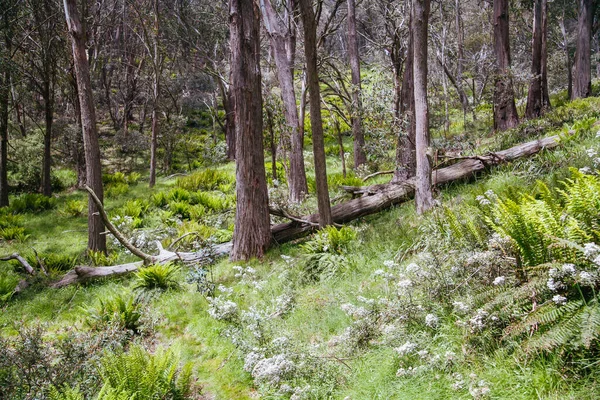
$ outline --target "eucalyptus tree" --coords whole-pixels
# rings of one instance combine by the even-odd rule
[[[592,26],[594,15],[595,0],[578,0],[577,45],[577,49],[575,55],[575,63],[574,82],[572,95],[572,99],[589,97],[591,93],[591,48]]]

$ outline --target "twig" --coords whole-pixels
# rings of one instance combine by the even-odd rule
[[[379,171],[371,174],[363,178],[363,182],[367,182],[366,181],[380,175],[383,175],[392,174],[396,171],[392,170],[388,170],[384,171]]]
[[[15,254],[0,257],[0,261],[5,261],[16,260],[23,266],[27,273],[33,276],[35,276],[36,273],[32,266],[21,256],[17,253],[13,253]]]

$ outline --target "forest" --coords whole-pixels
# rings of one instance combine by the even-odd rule
[[[0,0],[0,399],[28,400],[407,399],[599,399],[600,391],[600,1],[587,0]]]

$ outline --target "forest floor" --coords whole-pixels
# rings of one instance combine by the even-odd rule
[[[144,333],[135,339],[148,347],[164,346],[179,353],[183,362],[192,362],[199,398],[230,399],[265,398],[414,399],[595,399],[600,397],[600,371],[591,359],[585,368],[574,367],[575,362],[560,351],[533,353],[525,350],[526,337],[507,339],[493,331],[474,331],[479,306],[477,296],[485,287],[493,289],[494,272],[501,269],[491,260],[475,264],[464,260],[485,257],[486,248],[469,248],[448,225],[453,214],[462,223],[491,191],[498,197],[518,199],[522,193],[538,194],[538,179],[552,188],[560,187],[560,182],[572,176],[571,168],[595,168],[588,149],[600,149],[596,121],[600,116],[600,97],[566,104],[541,121],[529,121],[518,130],[493,136],[483,133],[466,139],[474,144],[473,155],[561,132],[564,125],[582,132],[556,149],[494,168],[470,181],[453,183],[440,188],[437,197],[443,206],[424,216],[416,215],[412,201],[352,223],[349,238],[340,239],[338,250],[323,248],[317,239],[273,247],[263,259],[241,264],[220,259],[208,271],[215,288],[212,297],[199,293],[187,270],[180,269],[177,276],[181,288],[145,296],[143,309]],[[11,337],[24,327],[43,325],[49,339],[69,331],[90,331],[83,310],[112,295],[134,293],[135,276],[125,276],[57,289],[50,288],[42,281],[1,305],[0,336]],[[74,201],[84,201],[86,196],[77,190],[56,194],[56,207],[45,211],[22,213],[22,225],[29,237],[23,241],[0,241],[0,254],[21,253],[59,254],[82,258],[87,241],[86,216],[68,212]],[[143,181],[129,185],[124,193],[107,198],[107,211],[119,214],[134,199],[150,203],[138,216],[150,228],[159,226],[164,214],[150,215],[156,193],[168,193],[179,186],[174,177],[149,190]],[[211,219],[203,225],[213,224],[224,237],[231,222]],[[116,256],[109,261],[116,263],[135,259],[111,244]],[[329,167],[332,174],[340,174],[339,161],[330,156]],[[486,244],[493,235],[491,229],[478,228]],[[229,163],[217,169],[232,176],[234,165]],[[252,353],[265,365],[261,373],[252,362]],[[233,193],[232,186],[220,188],[224,200]],[[13,263],[0,263],[0,268],[17,269]],[[235,303],[234,312],[227,314],[226,303]],[[315,205],[313,198],[303,207],[308,210]],[[588,120],[584,127],[574,126],[582,119]],[[62,273],[58,266],[52,273],[55,278]],[[371,183],[383,182],[390,178],[382,176]],[[181,225],[174,225],[175,232],[181,233]],[[481,278],[484,269],[492,275]]]

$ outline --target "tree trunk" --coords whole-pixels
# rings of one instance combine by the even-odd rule
[[[514,91],[510,68],[511,63],[509,33],[509,25],[508,0],[493,0],[494,12],[494,49],[496,57],[496,71],[494,97],[494,129],[501,131],[512,128],[517,126],[519,121],[514,98]]]
[[[366,163],[365,144],[364,133],[362,127],[361,115],[362,111],[361,94],[361,78],[359,50],[356,25],[356,19],[355,0],[347,0],[348,12],[347,20],[348,26],[348,51],[351,71],[352,85],[352,97],[351,120],[354,142],[353,146],[354,162],[354,169]]]
[[[12,29],[11,25],[12,21],[11,8],[17,6],[13,5],[9,5],[8,10],[4,10],[0,16],[0,32],[2,33],[4,44],[4,49],[0,50],[0,56],[5,57],[0,64],[0,160],[0,207],[9,207],[9,197],[8,174],[7,168],[8,166],[8,144],[9,116],[9,105],[11,81],[11,62],[10,55],[12,52]]]
[[[414,53],[413,36],[412,29],[409,29],[408,36],[408,44],[400,98],[400,113],[404,126],[399,132],[397,140],[396,153],[396,170],[394,175],[393,182],[401,182],[406,180],[415,175],[416,162],[415,159],[415,138],[414,97],[413,70]],[[412,16],[409,22],[409,26],[412,26]]]
[[[158,0],[154,0],[154,51],[153,58],[154,70],[153,93],[152,125],[151,128],[151,146],[149,187],[151,188],[155,185],[156,181],[157,155],[159,128],[159,111],[160,89],[160,85],[161,63],[159,51],[159,27],[159,13]]]
[[[51,153],[52,133],[54,110],[54,92],[51,81],[53,80],[50,74],[47,74],[45,78],[43,95],[44,103],[45,126],[44,139],[44,146],[41,183],[41,193],[46,196],[50,196],[52,193],[51,180],[51,168],[52,160]]]
[[[236,184],[237,202],[233,243],[231,260],[245,260],[255,257],[262,257],[269,246],[271,241],[268,205],[268,196],[264,163],[261,78],[260,67],[260,40],[259,31],[260,11],[253,0],[230,0],[231,87],[233,92],[236,134]]]
[[[525,118],[536,118],[541,116],[543,108],[542,91],[542,55],[543,33],[543,0],[534,0],[533,17],[532,61],[532,66],[531,70],[532,76],[529,86],[526,109]]]
[[[277,146],[275,133],[274,128],[273,116],[273,112],[269,106],[265,107],[266,111],[267,121],[267,128],[269,133],[269,137],[271,157],[272,162],[271,169],[272,178],[274,181],[277,180]]]
[[[428,23],[430,8],[430,0],[413,0],[412,21],[412,29],[414,42],[413,49],[414,58],[413,63],[414,94],[415,110],[415,130],[416,164],[415,200],[417,213],[422,214],[434,206],[432,191],[430,148],[429,119],[427,92],[427,81],[428,67],[427,63],[428,47]]]
[[[568,37],[565,25],[565,12],[564,12],[559,20],[559,24],[561,31],[563,40],[562,45],[565,56],[567,76],[568,85],[567,88],[568,98],[571,99],[573,94],[572,70],[572,66],[568,44]]]
[[[548,68],[547,64],[548,52],[548,0],[542,0],[542,49],[541,60],[542,64],[541,69],[542,91],[542,111],[544,112],[548,111],[551,107],[548,85]]]
[[[462,13],[460,5],[460,0],[455,0],[455,20],[457,39],[457,58],[456,81],[454,85],[458,92],[463,110],[463,126],[466,131],[466,124],[467,114],[469,110],[469,101],[463,86],[463,73],[464,51],[464,26],[462,17]],[[449,76],[451,80],[453,79]]]
[[[309,91],[310,112],[316,185],[319,216],[319,226],[324,227],[332,224],[331,206],[329,197],[324,146],[324,137],[320,104],[320,86],[317,67],[317,37],[315,15],[311,0],[299,0],[299,4],[301,12],[304,27],[305,45],[305,54],[307,73],[307,87]]]
[[[292,202],[301,202],[308,191],[303,152],[304,142],[304,131],[300,127],[299,118],[294,86],[293,73],[293,61],[295,49],[295,36],[293,32],[293,26],[284,26],[273,8],[270,0],[261,0],[261,7],[264,24],[269,35],[271,48],[273,52],[277,69],[282,101],[284,106],[284,114],[289,136],[291,140],[290,165],[288,177],[289,197]]]
[[[85,47],[85,37],[80,20],[76,0],[64,0],[65,15],[72,43],[72,49],[80,103],[86,165],[86,184],[91,187],[101,201],[103,201],[103,192],[100,153],[96,124],[96,119],[92,88],[90,79],[89,68]],[[88,250],[106,252],[106,237],[103,233],[104,225],[94,203],[90,197],[88,208]]]
[[[589,97],[591,94],[591,42],[593,15],[593,0],[579,0],[579,9],[577,31],[577,45],[575,59],[575,69],[573,90],[572,95],[572,99]]]

